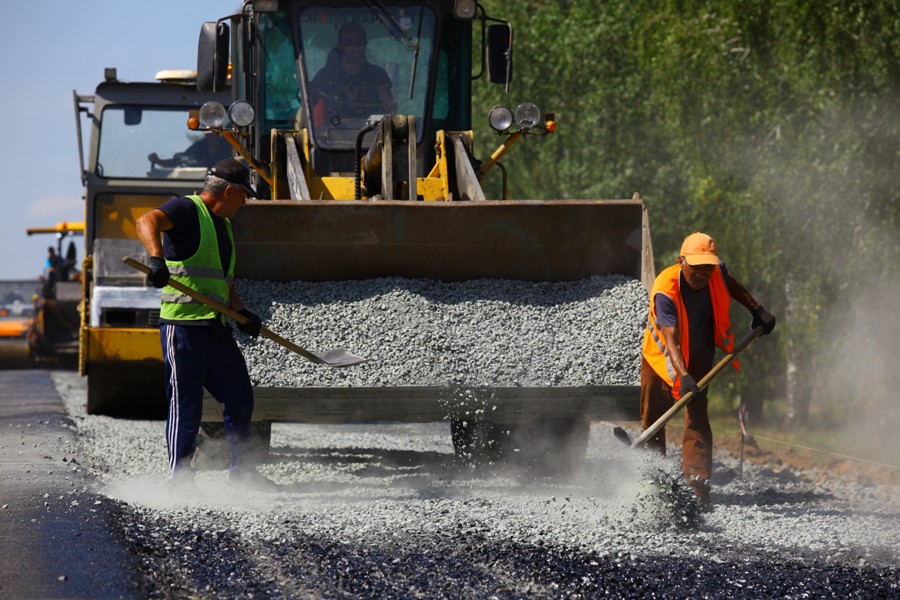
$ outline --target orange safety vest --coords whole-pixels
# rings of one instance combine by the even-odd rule
[[[686,365],[688,365],[690,354],[688,316],[680,293],[681,275],[681,264],[676,264],[665,269],[656,279],[650,294],[650,303],[648,319],[644,335],[642,354],[652,368],[672,389],[672,393],[677,401],[679,396],[675,370],[672,366],[662,333],[657,320],[655,298],[657,293],[663,293],[672,300],[677,309],[678,321],[676,333]],[[734,344],[734,337],[731,327],[729,311],[731,300],[721,269],[717,265],[709,281],[708,288],[711,296],[713,313],[715,344],[726,352],[731,352]],[[739,364],[735,361],[733,365],[737,369]]]

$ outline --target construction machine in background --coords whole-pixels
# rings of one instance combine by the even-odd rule
[[[312,282],[386,277],[429,278],[450,282],[490,277],[534,282],[578,280],[598,275],[623,274],[651,286],[654,274],[647,212],[639,197],[621,200],[530,200],[488,199],[484,185],[487,177],[508,177],[499,165],[505,153],[523,136],[545,136],[556,130],[555,120],[528,101],[492,109],[487,121],[498,135],[498,150],[482,160],[475,156],[471,86],[492,84],[509,87],[512,77],[512,24],[487,14],[475,0],[245,0],[240,11],[202,25],[199,44],[197,82],[202,90],[223,91],[230,77],[233,96],[229,102],[209,102],[200,109],[200,129],[222,136],[253,169],[260,198],[249,201],[236,216],[237,279]],[[491,391],[500,402],[502,423],[483,423],[479,435],[519,429],[559,438],[560,445],[584,445],[589,419],[636,418],[639,386],[587,386],[575,389],[521,388]],[[440,389],[256,389],[256,416],[318,421],[314,405],[323,406],[321,420],[364,419],[422,420],[447,414],[406,409],[441,393]],[[472,450],[474,430],[451,422],[456,450]],[[353,54],[351,45],[363,46],[365,59]],[[213,418],[218,410],[212,405],[206,416]]]
[[[135,219],[171,198],[200,191],[208,168],[219,158],[231,156],[231,149],[217,136],[189,130],[189,122],[195,122],[201,105],[210,100],[227,101],[231,94],[198,91],[193,71],[160,71],[155,82],[130,82],[119,80],[115,68],[107,68],[103,80],[92,94],[73,93],[85,205],[84,256],[79,297],[83,299],[79,320],[79,372],[87,377],[87,411],[91,414],[157,417],[165,416],[164,375],[158,325],[160,290],[147,286],[144,275],[122,264],[122,257],[128,255],[148,260],[136,236]]]
[[[39,293],[42,283],[36,279],[32,280],[6,280],[0,281],[0,369],[14,369],[29,368],[33,365],[28,338],[32,326],[34,314],[34,303]]]
[[[80,313],[82,294],[81,272],[78,265],[76,243],[71,238],[84,235],[85,226],[83,222],[61,222],[49,227],[33,227],[26,230],[27,235],[49,234],[54,236],[56,264],[48,265],[42,273],[40,291],[34,296],[33,317],[28,333],[28,342],[31,363],[36,366],[63,368],[75,368],[77,364],[79,345]]]

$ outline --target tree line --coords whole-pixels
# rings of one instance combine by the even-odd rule
[[[532,101],[555,115],[559,130],[551,136],[527,138],[502,161],[509,172],[510,197],[537,199],[631,198],[638,191],[649,210],[657,272],[675,261],[684,235],[703,230],[718,240],[726,265],[780,321],[774,333],[749,351],[739,375],[715,387],[718,400],[734,404],[739,400],[792,426],[805,422],[812,406],[841,419],[853,413],[894,414],[892,392],[900,386],[900,373],[892,346],[900,331],[897,307],[900,296],[900,52],[900,2],[867,0],[675,1],[571,0],[506,2],[482,0],[487,13],[514,24],[514,80],[508,97],[496,86],[474,85],[478,156],[487,156],[499,142],[479,120],[493,104]],[[749,327],[749,317],[742,308],[734,313],[738,338]],[[496,177],[485,184],[497,195],[500,183]]]

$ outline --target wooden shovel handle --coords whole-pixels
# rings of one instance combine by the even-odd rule
[[[749,333],[704,376],[697,384],[698,388],[702,391],[723,370],[736,359],[738,355],[763,333],[763,326],[758,326]],[[654,436],[670,419],[694,398],[693,392],[688,392],[663,415],[658,420],[645,430],[632,443],[632,447],[638,447]]]
[[[209,307],[242,324],[248,323],[249,319],[220,302],[187,287],[177,281],[170,278],[166,284]],[[296,353],[315,364],[328,364],[323,359],[273,332],[262,325],[259,331],[261,335]],[[148,275],[151,271],[150,267],[127,256],[123,258],[123,263]]]

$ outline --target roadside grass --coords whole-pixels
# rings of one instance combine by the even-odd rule
[[[784,405],[770,407],[765,419],[754,420],[751,415],[745,418],[745,428],[748,435],[752,436],[761,451],[778,455],[790,452],[806,456],[808,460],[816,466],[827,467],[837,459],[849,459],[867,463],[876,463],[893,469],[900,473],[900,437],[885,415],[860,415],[856,418],[832,407],[811,407],[809,416],[804,424],[793,428],[784,427]],[[740,441],[741,432],[737,409],[726,406],[725,402],[713,400],[710,406],[710,419],[716,438],[724,436]],[[676,417],[673,422],[677,427],[679,439],[684,420]]]

